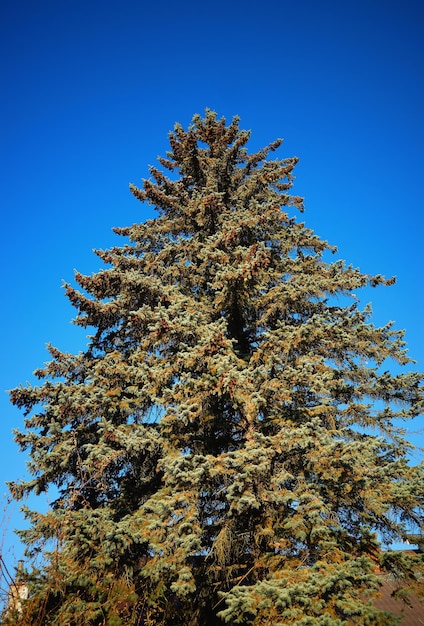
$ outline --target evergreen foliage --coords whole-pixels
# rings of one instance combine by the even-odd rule
[[[29,557],[43,554],[42,565],[28,574],[30,594],[19,624],[191,626],[233,625],[272,626],[288,625],[325,626],[393,624],[397,621],[374,608],[371,597],[378,591],[377,564],[389,571],[404,572],[405,586],[417,567],[400,567],[396,554],[381,560],[380,543],[402,539],[411,528],[421,533],[423,521],[423,468],[407,463],[411,447],[396,424],[419,415],[424,401],[418,373],[390,373],[390,363],[409,364],[402,336],[390,323],[379,329],[370,320],[371,308],[360,309],[354,293],[364,286],[389,285],[393,280],[367,275],[341,261],[328,261],[333,248],[289,214],[293,206],[302,211],[302,198],[290,195],[296,158],[271,158],[280,140],[252,155],[246,151],[250,133],[240,129],[237,117],[229,124],[208,110],[204,118],[196,115],[187,131],[178,124],[170,135],[170,150],[140,189],[130,186],[135,197],[156,207],[158,218],[115,231],[126,238],[124,245],[96,252],[106,267],[90,277],[76,273],[77,289],[67,284],[67,296],[78,312],[75,322],[83,328],[94,329],[84,352],[73,356],[50,346],[51,361],[36,373],[41,385],[13,389],[11,401],[26,412],[25,429],[15,435],[21,449],[29,451],[31,480],[10,485],[15,499],[56,487],[57,498],[45,514],[27,510],[31,529],[21,532]]]

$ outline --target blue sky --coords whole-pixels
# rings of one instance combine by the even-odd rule
[[[110,229],[150,218],[153,213],[132,197],[127,186],[149,175],[147,166],[167,150],[167,134],[177,120],[186,126],[194,113],[202,113],[207,106],[230,119],[236,114],[241,117],[241,128],[252,129],[251,150],[282,136],[285,140],[280,156],[299,156],[294,193],[305,197],[305,223],[339,249],[338,256],[367,272],[398,276],[396,286],[358,294],[364,304],[372,299],[375,323],[396,322],[396,328],[406,328],[410,354],[424,371],[422,250],[424,138],[424,8],[420,0],[399,2],[387,0],[307,0],[217,1],[213,3],[86,0],[8,0],[0,11],[1,78],[2,82],[0,177],[3,222],[0,271],[2,298],[0,326],[2,335],[1,388],[6,390],[32,379],[32,372],[47,360],[46,343],[75,352],[85,347],[85,334],[69,322],[75,316],[61,289],[61,280],[72,281],[74,268],[89,275],[100,267],[92,248],[106,248],[122,241]],[[22,414],[9,404],[7,393],[0,393],[2,451],[0,467],[1,482],[25,476],[25,459],[12,440],[11,429],[22,425]],[[16,505],[8,507],[0,544],[9,563],[21,553],[11,529],[22,524]],[[424,446],[423,423],[411,425],[410,439]]]

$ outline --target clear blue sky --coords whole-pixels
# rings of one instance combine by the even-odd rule
[[[229,119],[238,113],[243,128],[252,129],[252,150],[280,137],[286,138],[280,156],[300,156],[294,193],[305,197],[305,222],[321,236],[339,247],[339,256],[366,272],[398,277],[395,287],[369,291],[360,300],[373,302],[375,323],[395,320],[397,328],[406,328],[410,354],[424,371],[423,233],[424,101],[424,4],[419,0],[291,0],[188,2],[145,2],[133,0],[5,0],[0,11],[1,83],[1,192],[2,216],[0,329],[2,334],[1,389],[7,389],[32,380],[32,372],[48,358],[44,345],[49,342],[64,350],[77,351],[85,347],[85,333],[69,324],[74,314],[61,289],[61,279],[72,281],[74,267],[83,273],[94,273],[100,266],[92,250],[122,242],[110,230],[153,216],[128,192],[128,184],[148,175],[147,166],[167,150],[167,134],[177,120],[187,126],[193,114],[210,107]],[[25,459],[12,440],[11,429],[22,425],[22,415],[9,404],[6,393],[0,393],[1,432],[0,476],[2,483],[25,475]],[[21,553],[11,529],[22,524],[15,504],[2,547],[9,562]],[[410,433],[414,442],[424,446],[423,433]],[[410,430],[423,428],[418,421]]]

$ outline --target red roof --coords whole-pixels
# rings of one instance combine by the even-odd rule
[[[382,580],[381,597],[374,603],[377,608],[390,612],[397,616],[402,616],[399,626],[424,626],[424,603],[416,595],[412,594],[408,597],[408,604],[400,598],[393,597],[393,593],[398,587],[396,581],[385,578]]]

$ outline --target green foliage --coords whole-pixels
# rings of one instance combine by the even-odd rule
[[[288,213],[292,207],[303,210],[301,197],[290,195],[296,159],[271,158],[281,140],[250,156],[246,149],[249,133],[207,111],[204,119],[196,115],[187,132],[178,124],[170,135],[170,150],[140,189],[130,187],[135,197],[156,207],[158,218],[115,231],[128,239],[123,245],[97,253],[107,267],[92,276],[75,275],[79,289],[67,284],[67,296],[78,311],[75,324],[95,330],[84,352],[74,356],[50,347],[51,361],[37,373],[41,385],[14,389],[11,401],[26,412],[25,429],[15,435],[22,450],[29,450],[31,481],[10,485],[16,499],[56,486],[58,496],[46,514],[28,511],[31,528],[21,533],[31,556],[43,555],[45,566],[29,574],[30,597],[19,620],[20,624],[194,626],[226,624],[331,626],[396,623],[373,607],[372,598],[379,588],[375,570],[380,557],[379,536],[386,541],[402,539],[411,526],[420,533],[423,520],[423,467],[411,467],[406,460],[411,447],[395,421],[412,419],[422,411],[423,397],[418,373],[391,374],[389,362],[408,365],[402,334],[389,324],[379,329],[371,321],[371,308],[360,309],[354,294],[360,287],[392,284],[381,276],[368,276],[340,261],[328,262],[331,247]],[[397,559],[385,558],[380,567],[398,573],[406,587],[416,574],[416,565],[401,568]]]

